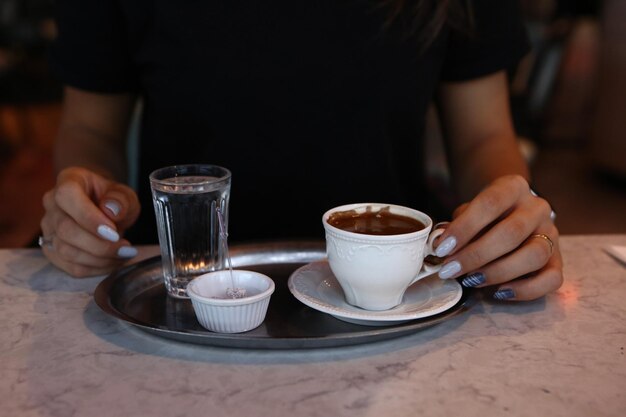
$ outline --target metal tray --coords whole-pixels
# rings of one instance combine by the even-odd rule
[[[218,346],[242,348],[282,349],[314,348],[352,345],[394,338],[412,333],[437,324],[469,309],[472,303],[470,292],[466,288],[458,303],[447,311],[428,317],[390,326],[372,327],[345,322],[306,306],[294,298],[287,286],[287,281],[292,272],[302,265],[325,258],[324,242],[276,242],[270,243],[241,245],[230,248],[233,267],[261,272],[271,277],[276,285],[265,320],[261,326],[246,333],[234,334],[223,334],[211,332],[201,327],[197,321],[190,301],[167,297],[162,279],[160,256],[147,259],[119,270],[108,276],[97,286],[94,296],[96,303],[105,313],[155,335],[179,341]]]

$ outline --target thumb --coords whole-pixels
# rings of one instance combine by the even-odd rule
[[[138,217],[140,212],[140,204],[135,191],[126,185],[119,183],[110,183],[104,192],[100,197],[98,203],[100,208],[116,225],[119,231],[122,232],[134,224]]]

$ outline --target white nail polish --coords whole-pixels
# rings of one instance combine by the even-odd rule
[[[112,242],[116,242],[119,240],[119,236],[117,232],[113,229],[110,227],[106,225],[100,225],[97,230],[98,234],[105,239],[108,240]]]
[[[137,249],[133,247],[129,246],[123,246],[118,249],[117,254],[119,257],[126,258],[130,258],[135,257],[138,253]]]
[[[457,275],[461,270],[461,264],[457,261],[453,261],[444,265],[439,272],[439,277],[442,279],[448,279],[453,277]]]
[[[455,237],[453,236],[449,236],[437,247],[435,251],[435,255],[438,257],[442,257],[446,256],[451,253],[454,248],[456,247],[457,241]]]
[[[113,201],[108,201],[104,204],[105,208],[106,208],[115,216],[119,215],[121,209],[118,203]]]

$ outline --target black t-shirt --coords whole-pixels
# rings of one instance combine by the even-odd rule
[[[51,61],[64,83],[85,90],[108,93],[137,92],[143,97],[138,185],[143,214],[131,233],[132,243],[157,242],[148,178],[150,171],[173,164],[208,163],[225,166],[233,172],[229,223],[231,241],[286,238],[323,238],[321,218],[324,211],[339,204],[371,201],[406,205],[428,212],[433,206],[424,186],[422,138],[425,113],[439,82],[468,80],[511,67],[527,50],[525,32],[514,0],[473,0],[474,29],[460,32],[446,26],[423,54],[415,38],[395,26],[383,30],[388,11],[373,0],[268,1],[250,0],[232,1],[60,0],[58,17],[59,33]]]

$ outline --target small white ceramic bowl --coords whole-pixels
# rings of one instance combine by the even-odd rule
[[[227,298],[226,293],[227,289],[232,287],[231,275],[229,270],[222,270],[201,275],[190,282],[187,287],[187,293],[190,298],[199,323],[208,330],[221,333],[237,333],[249,331],[259,326],[265,319],[271,296],[275,289],[275,283],[267,276],[256,272],[243,270],[232,270],[236,287],[245,289],[245,296],[241,298]]]

